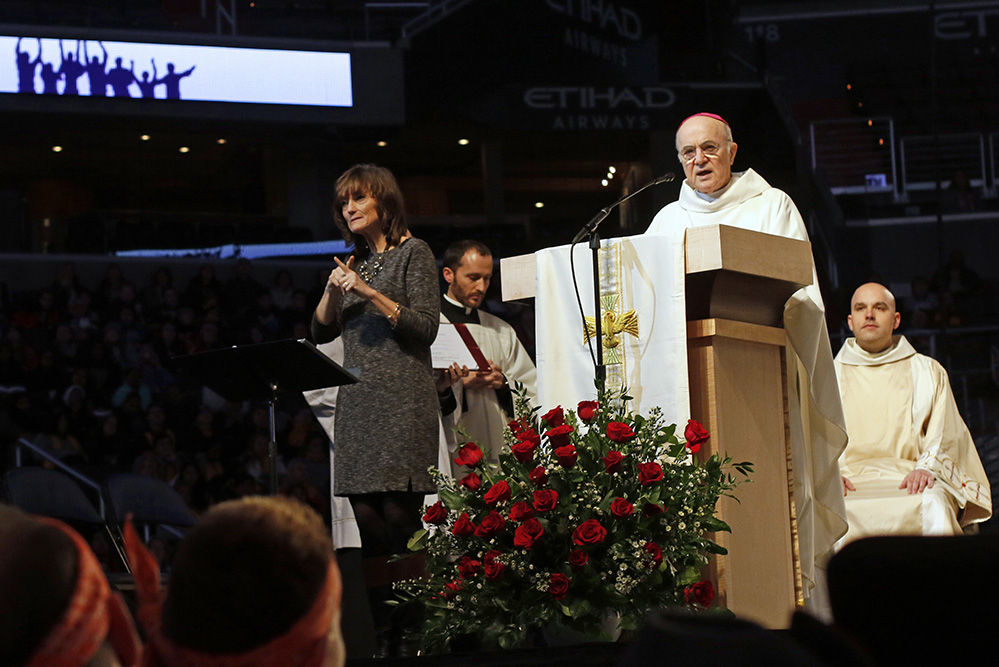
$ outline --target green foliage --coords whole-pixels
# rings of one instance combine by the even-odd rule
[[[404,603],[420,605],[428,616],[423,631],[424,648],[431,653],[444,652],[457,637],[474,636],[484,649],[522,647],[532,628],[554,625],[597,635],[607,615],[618,615],[620,629],[635,629],[644,615],[655,608],[684,606],[703,609],[705,598],[685,595],[698,581],[710,555],[726,552],[705,534],[730,530],[715,514],[718,498],[731,492],[752,469],[751,464],[713,455],[702,461],[690,454],[674,424],[666,424],[659,408],[642,417],[628,412],[628,395],[601,392],[594,411],[584,403],[575,411],[558,408],[541,416],[520,391],[517,401],[519,419],[511,423],[499,465],[478,464],[472,472],[482,484],[476,489],[471,479],[456,480],[432,468],[441,501],[434,526],[413,536],[409,548],[425,554],[429,578],[406,581],[396,587]],[[493,534],[483,533],[484,519],[494,512],[503,517],[503,526]],[[497,500],[489,492],[505,481],[510,498]],[[554,491],[559,497],[550,508],[535,495]],[[568,444],[575,449],[575,462],[564,448]],[[463,525],[477,531],[467,535],[459,529]],[[538,470],[543,470],[547,479],[538,479]]]

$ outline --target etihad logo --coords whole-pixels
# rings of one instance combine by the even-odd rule
[[[990,35],[989,27],[995,28],[995,22],[999,16],[999,9],[991,8],[983,8],[960,11],[942,12],[933,18],[936,37],[943,40],[954,40],[980,38],[986,38]]]
[[[602,30],[613,28],[619,36],[636,41],[642,37],[642,21],[636,12],[626,7],[621,7],[603,0],[546,0],[546,4],[552,9],[568,17],[575,17]]]
[[[527,89],[524,94],[524,101],[527,106],[534,109],[550,109],[564,111],[592,110],[596,109],[612,111],[622,109],[663,109],[671,107],[675,101],[675,95],[670,88],[659,86],[625,87],[543,87]]]

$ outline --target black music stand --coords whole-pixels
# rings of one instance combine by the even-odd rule
[[[276,461],[277,453],[274,404],[279,393],[299,392],[359,382],[356,373],[342,367],[316,348],[312,343],[304,339],[287,339],[278,341],[214,350],[171,358],[171,363],[182,374],[196,380],[230,401],[267,400],[269,408],[270,441],[269,445],[271,493],[277,494],[277,476]]]

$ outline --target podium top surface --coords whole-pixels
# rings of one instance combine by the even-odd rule
[[[806,241],[723,225],[687,228],[685,244],[685,274],[691,274],[722,270],[777,280],[802,286],[812,284],[812,261],[811,244]]]
[[[172,358],[171,363],[181,373],[197,380],[228,400],[235,401],[269,399],[281,393],[297,392],[355,383],[359,380],[355,374],[339,365],[306,340],[289,339],[258,344],[226,348]]]

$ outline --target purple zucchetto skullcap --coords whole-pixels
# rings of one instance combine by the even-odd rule
[[[706,117],[714,119],[719,121],[723,123],[727,126],[731,126],[724,118],[717,114],[706,112],[700,112],[689,116],[686,118],[679,124],[678,129],[684,125],[688,121],[696,117]]]

